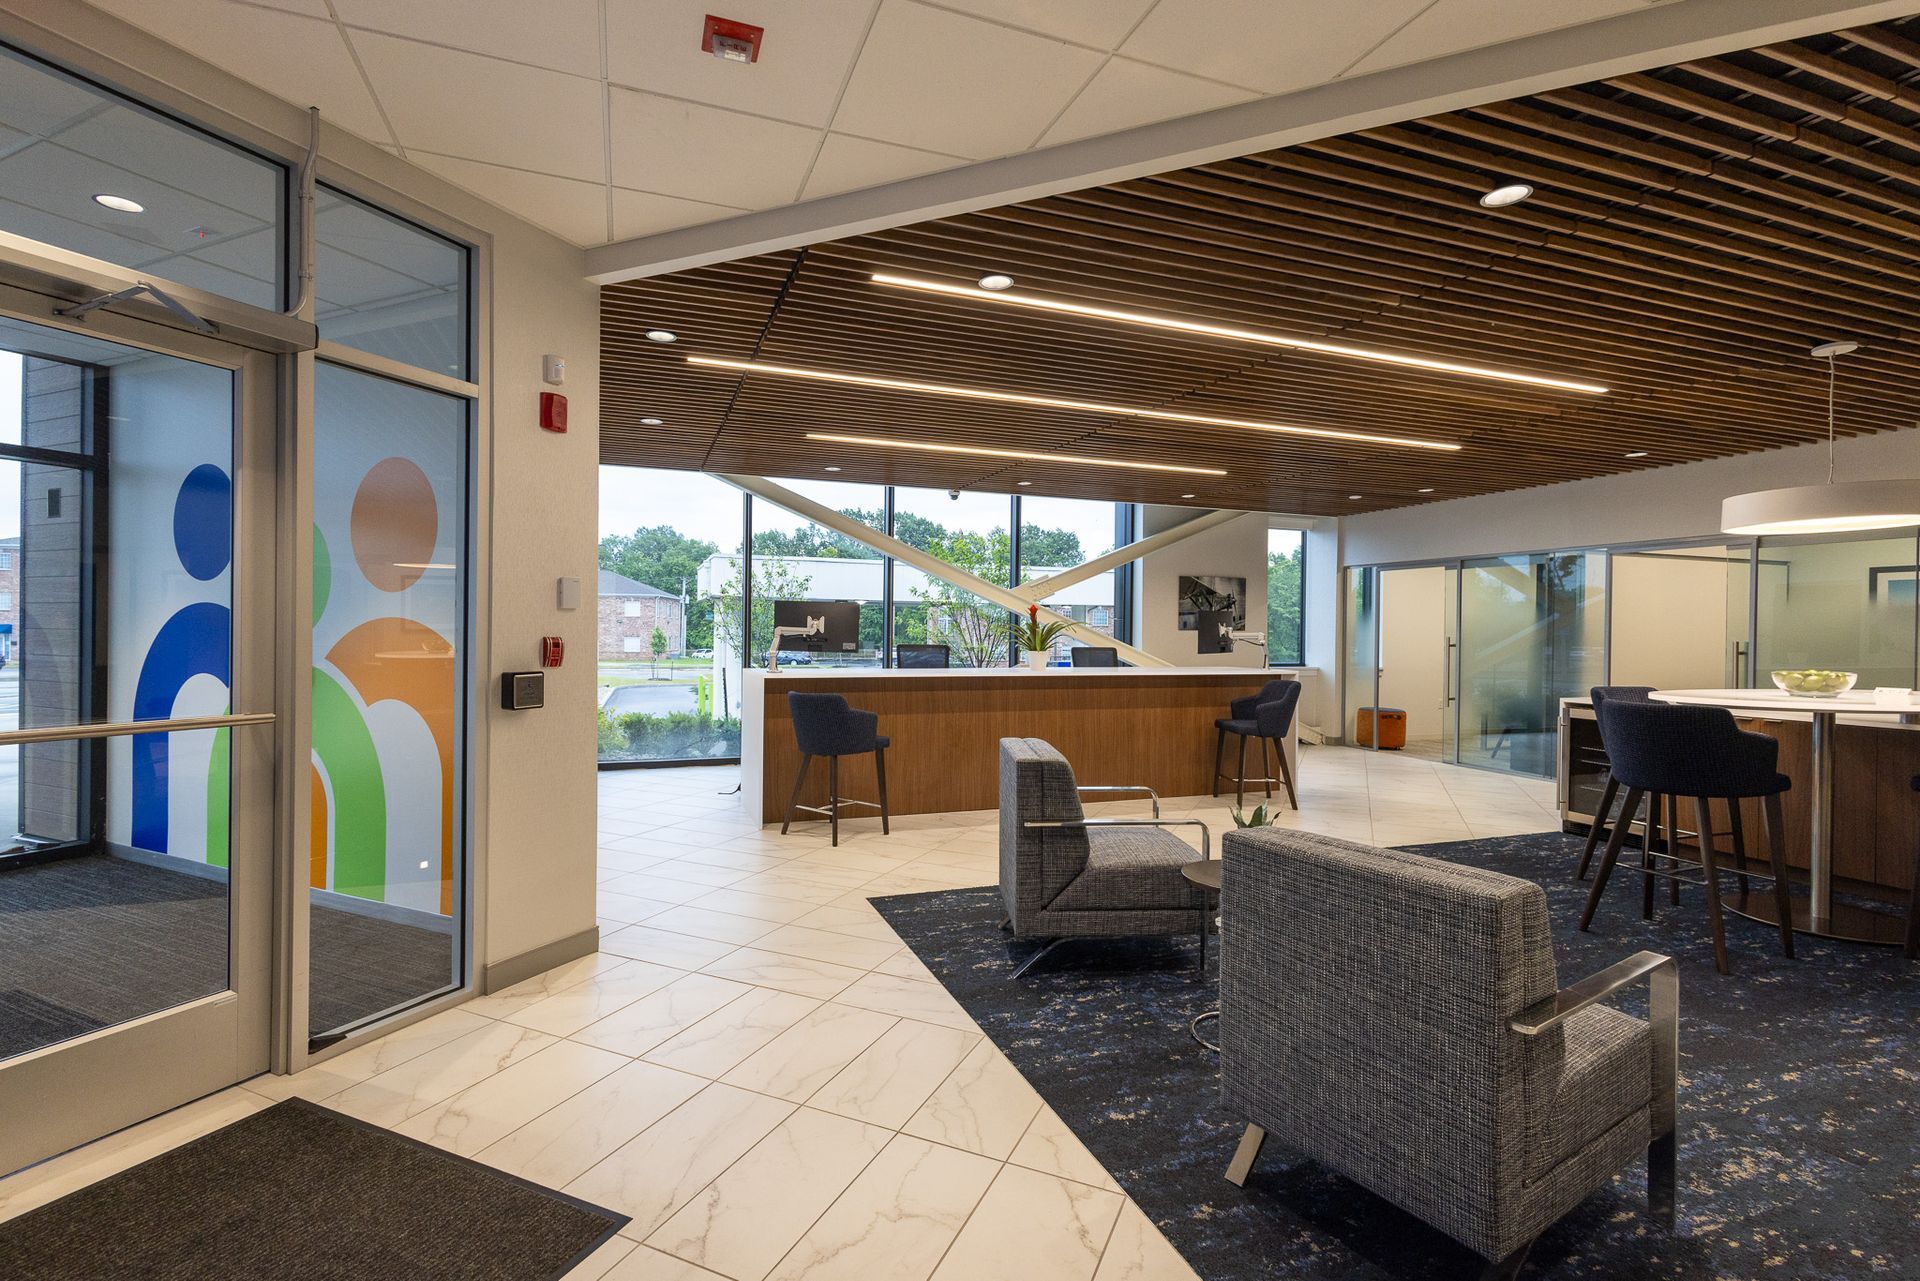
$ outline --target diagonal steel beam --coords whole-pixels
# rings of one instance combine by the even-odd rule
[[[943,562],[936,557],[765,478],[715,472],[720,479],[796,515],[847,536],[879,552],[928,575],[1018,613],[1025,613],[1032,601],[1003,584],[993,583]],[[1124,661],[1139,667],[1167,667],[1173,664],[1042,606],[1039,611],[1043,621],[1069,623],[1068,635],[1085,643],[1115,648]]]
[[[1074,584],[1091,579],[1106,571],[1204,532],[1218,528],[1239,518],[1246,513],[1222,510],[1209,512],[1170,529],[1115,549],[1072,568],[1063,570],[1048,577],[1027,582],[1011,589],[1030,603]]]

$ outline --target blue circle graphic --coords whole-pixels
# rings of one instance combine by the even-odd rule
[[[173,525],[174,542],[182,565],[193,578],[204,581],[214,579],[227,568],[232,556],[232,508],[230,479],[222,469],[212,464],[201,464],[193,469],[182,483],[175,505]]]

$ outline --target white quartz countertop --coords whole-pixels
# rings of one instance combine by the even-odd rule
[[[1274,678],[1296,677],[1303,671],[1313,669],[1212,666],[1151,668],[1143,667],[1098,668],[1050,667],[1036,671],[1025,668],[906,668],[803,666],[791,668],[782,666],[777,673],[758,668],[747,669],[747,679],[820,679],[843,680],[876,679],[906,679],[1001,678],[1011,681],[1030,680],[1037,677],[1154,679],[1172,677],[1242,677],[1264,675]]]

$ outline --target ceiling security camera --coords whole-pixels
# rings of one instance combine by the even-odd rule
[[[948,497],[953,501],[957,501],[961,497],[960,492],[957,488],[948,490]]]

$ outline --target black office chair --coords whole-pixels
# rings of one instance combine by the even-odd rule
[[[1298,801],[1285,749],[1285,740],[1290,733],[1302,686],[1296,680],[1269,680],[1258,694],[1231,701],[1230,716],[1216,719],[1217,736],[1213,795],[1218,795],[1225,738],[1229,732],[1240,736],[1239,763],[1236,780],[1236,805],[1244,805],[1244,784],[1250,780],[1263,783],[1268,797],[1272,797],[1272,782],[1284,781],[1291,808],[1299,810]],[[1251,737],[1261,742],[1263,776],[1255,779],[1246,777],[1246,745]],[[1280,779],[1276,780],[1269,773],[1267,742],[1273,740],[1277,749]]]
[[[786,835],[796,810],[826,815],[830,819],[832,844],[837,846],[839,809],[850,804],[879,810],[883,834],[890,833],[884,753],[891,740],[877,733],[877,713],[852,709],[841,694],[788,692],[788,702],[796,739],[802,758],[781,831]],[[838,760],[841,756],[875,753],[879,803],[843,798],[838,794]],[[826,806],[801,805],[799,801],[812,758],[823,755],[829,759],[828,802]]]
[[[1905,956],[1909,959],[1920,958],[1920,846],[1916,846],[1909,900],[1907,923],[1904,945]],[[1913,790],[1920,793],[1920,776],[1915,776],[1911,783]]]
[[[1081,645],[1069,649],[1072,667],[1118,668],[1119,664],[1117,648]]]
[[[1620,821],[1613,825],[1578,928],[1587,930],[1615,865],[1633,814],[1646,794],[1693,798],[1700,856],[1716,969],[1724,975],[1728,970],[1714,833],[1709,815],[1709,799],[1724,800],[1733,816],[1731,831],[1737,865],[1745,876],[1745,843],[1738,812],[1742,798],[1762,800],[1775,911],[1784,956],[1794,956],[1792,917],[1786,875],[1782,797],[1792,782],[1777,771],[1779,742],[1770,736],[1740,730],[1731,713],[1722,708],[1675,705],[1608,698],[1595,709],[1613,774],[1627,790]],[[1679,877],[1670,857],[1667,866],[1654,866],[1651,859],[1643,860],[1642,876]]]
[[[896,649],[896,668],[943,669],[950,667],[950,647],[945,644],[897,644]]]

